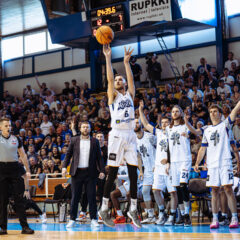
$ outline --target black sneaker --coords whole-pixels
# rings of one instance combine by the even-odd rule
[[[192,225],[191,220],[189,214],[185,214],[184,217],[184,226],[187,227],[191,226]]]
[[[228,226],[230,222],[229,223],[229,219],[224,216],[222,216],[219,220],[219,225],[224,226]]]
[[[184,224],[184,219],[182,215],[180,215],[177,220],[176,219],[175,225],[179,226],[183,226]]]
[[[0,231],[0,235],[6,235],[7,233],[7,229],[1,229]]]
[[[23,229],[22,227],[22,230],[21,234],[34,234],[34,230],[32,230],[32,229],[28,227],[24,227]]]

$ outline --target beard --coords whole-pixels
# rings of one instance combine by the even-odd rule
[[[115,89],[118,90],[124,90],[124,86],[115,86]]]
[[[136,133],[141,131],[141,127],[135,127],[134,132]]]
[[[181,116],[175,117],[172,116],[172,119],[175,120],[180,120],[181,118]]]
[[[90,134],[87,132],[82,132],[80,133],[84,136],[88,136]]]

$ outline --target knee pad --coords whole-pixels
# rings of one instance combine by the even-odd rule
[[[151,193],[150,195],[151,190],[151,186],[143,186],[142,192],[143,196],[143,200],[147,202],[147,201],[151,201]]]
[[[189,197],[189,193],[188,188],[186,183],[181,183],[180,186],[181,191],[183,200],[184,202],[188,202],[190,198]]]
[[[183,204],[183,199],[180,187],[176,187],[177,191],[178,200],[178,204]]]

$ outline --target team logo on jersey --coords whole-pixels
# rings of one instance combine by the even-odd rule
[[[219,143],[220,137],[219,133],[217,131],[217,130],[211,134],[210,139],[210,140],[214,141],[214,146],[215,146]]]
[[[142,144],[140,147],[140,153],[144,156],[142,157],[147,157],[145,156],[149,157],[149,154],[147,152],[147,148]]]
[[[163,151],[167,152],[167,142],[165,140],[161,140],[159,143],[159,144],[161,147],[161,151]]]
[[[132,103],[128,98],[127,100],[123,100],[120,102],[119,102],[118,106],[118,110],[125,109],[126,108],[133,107]]]
[[[175,147],[176,144],[180,145],[180,134],[178,132],[174,132],[171,136],[171,140],[173,140],[173,144]]]
[[[14,145],[18,144],[17,143],[17,140],[16,139],[12,139],[11,143]]]

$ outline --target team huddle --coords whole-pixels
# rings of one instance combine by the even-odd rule
[[[122,212],[118,204],[113,204],[117,211],[117,218],[113,221],[108,215],[108,204],[113,184],[117,176],[127,175],[125,183],[117,189],[115,196],[126,196],[126,192],[130,192],[130,207],[127,214],[135,226],[141,227],[141,223],[155,223],[161,225],[178,225],[191,226],[191,219],[189,215],[190,209],[190,202],[188,186],[189,175],[192,165],[192,155],[191,155],[189,134],[201,135],[203,140],[198,155],[194,170],[198,172],[198,167],[206,153],[206,160],[208,171],[207,186],[212,188],[212,205],[213,219],[210,228],[219,228],[218,212],[219,208],[217,203],[220,187],[223,186],[225,192],[228,200],[228,206],[231,211],[232,217],[229,228],[238,228],[237,210],[235,197],[232,189],[233,179],[233,174],[231,150],[231,131],[233,123],[240,108],[240,101],[225,120],[221,122],[221,108],[217,105],[212,105],[209,109],[210,117],[212,124],[197,130],[188,122],[187,116],[184,117],[183,110],[177,105],[172,108],[171,113],[171,119],[162,116],[160,129],[153,127],[146,118],[143,111],[144,105],[143,101],[140,102],[139,109],[140,119],[135,119],[134,108],[135,87],[129,61],[133,50],[125,49],[124,64],[126,72],[126,80],[120,75],[114,77],[111,62],[111,49],[108,45],[104,45],[103,51],[106,58],[108,89],[108,100],[111,116],[111,125],[112,129],[109,134],[108,147],[108,159],[109,173],[104,188],[104,192],[102,205],[99,215],[107,226],[113,227],[117,223],[124,219]],[[137,208],[137,203],[138,191],[141,191],[146,208],[148,217],[141,222],[138,217]],[[163,193],[166,189],[170,195],[170,213],[168,217],[166,214],[164,203]],[[152,207],[151,189],[159,209],[158,220],[154,215],[154,211]],[[176,209],[179,208],[181,215],[176,219]],[[122,165],[125,165],[125,174],[122,174]]]

